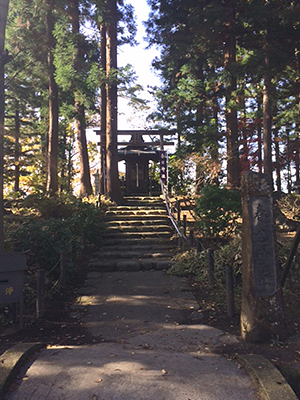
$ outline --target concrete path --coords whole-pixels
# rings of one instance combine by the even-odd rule
[[[224,335],[222,331],[195,322],[199,316],[197,304],[189,287],[184,279],[171,277],[161,271],[138,272],[90,273],[73,312],[74,318],[78,317],[93,336],[95,345],[64,347],[50,347],[42,350],[24,371],[10,393],[6,396],[6,400],[164,400],[227,400],[255,399],[259,398],[248,376],[238,363],[212,353],[215,347],[237,339]]]

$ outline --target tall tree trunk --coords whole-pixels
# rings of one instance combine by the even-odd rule
[[[272,144],[271,140],[272,126],[272,120],[271,101],[270,97],[271,83],[271,79],[270,75],[267,71],[264,76],[263,99],[263,152],[264,156],[263,161],[264,172],[272,177]]]
[[[298,117],[296,120],[296,137],[295,142],[296,140],[295,153],[296,151],[295,158],[295,172],[298,191],[299,194],[300,188],[300,53],[298,49],[299,48],[295,48],[295,58],[297,74],[297,78],[295,82],[295,85],[297,89],[296,101],[298,106]]]
[[[300,114],[296,123],[295,132],[296,136],[295,141],[295,178],[297,187],[299,193],[300,177],[300,121],[299,123]],[[296,100],[298,105],[299,115],[300,113],[300,93],[299,82],[297,82],[298,92],[296,98]],[[298,72],[299,74],[299,69]]]
[[[233,26],[235,18],[235,11],[230,0],[226,0],[227,13],[228,17],[226,27],[227,25],[227,32],[225,36],[225,42],[224,65],[229,74],[229,82],[226,89],[226,128],[227,150],[227,185],[230,187],[235,187],[240,186],[240,173],[239,150],[239,138],[238,133],[237,112],[236,108],[231,105],[234,99],[234,92],[236,91],[237,83],[235,75],[231,70],[232,66],[236,63],[236,42],[235,35],[233,31]]]
[[[264,63],[265,71],[264,75],[263,98],[263,152],[264,156],[263,161],[264,173],[269,175],[272,180],[272,170],[273,172],[272,163],[272,117],[271,94],[271,88],[272,86],[271,79],[270,67],[269,52],[268,33],[266,29],[265,34],[264,43]]]
[[[47,7],[46,22],[48,53],[49,91],[49,129],[48,133],[46,163],[47,167],[46,186],[46,191],[48,195],[53,196],[58,192],[58,128],[59,124],[58,122],[59,116],[58,93],[58,87],[56,83],[54,73],[55,73],[55,69],[53,61],[53,49],[55,45],[55,39],[53,35],[54,23],[54,17],[52,11],[54,7],[54,0],[46,0]]]
[[[64,131],[61,140],[61,144],[63,152],[62,156],[61,154],[61,158],[62,164],[61,162],[60,181],[60,193],[66,191],[69,193],[68,189],[66,186],[66,168],[67,160],[66,156],[67,140],[67,133],[65,129]]]
[[[106,91],[106,87],[105,82],[101,88],[101,109],[100,113],[101,117],[101,130],[105,135],[100,136],[100,194],[106,194],[106,110],[107,106]],[[106,72],[106,29],[105,25],[100,25],[101,43],[101,59],[100,61],[102,70]]]
[[[196,153],[201,152],[202,148],[201,138],[202,134],[202,130],[204,123],[204,99],[202,95],[201,102],[197,107],[196,114],[196,144],[195,149]],[[196,167],[195,169],[196,177],[195,181],[196,185],[195,190],[196,194],[199,194],[202,188],[205,181],[205,174],[203,170],[202,160],[196,158]],[[203,75],[203,63],[199,62],[197,70],[197,79],[202,82],[204,78]]]
[[[215,163],[217,172],[213,179],[213,183],[219,186],[220,183],[219,178],[219,166],[220,162],[219,145],[219,105],[216,97],[214,100],[213,98],[213,107],[212,107],[214,123],[214,144],[212,145],[211,152],[211,156]]]
[[[4,172],[4,136],[5,102],[4,75],[4,70],[6,59],[6,55],[4,50],[5,38],[6,25],[7,17],[8,12],[9,0],[1,0],[0,3],[0,252],[4,252],[4,198],[3,200],[4,184],[3,180]]]
[[[79,155],[80,171],[80,197],[84,197],[92,195],[93,191],[91,182],[89,161],[86,136],[85,107],[79,100],[78,88],[75,88],[74,100],[75,114],[75,131]],[[72,28],[72,32],[75,38],[76,50],[74,61],[75,72],[80,75],[83,65],[83,55],[82,48],[79,41],[80,29],[80,23],[79,0],[72,0],[70,3],[70,13]]]
[[[287,168],[287,186],[288,192],[290,195],[291,191],[292,184],[291,177],[291,158],[290,139],[290,125],[286,126],[286,154],[287,160],[286,158]]]
[[[15,116],[14,120],[15,122],[15,130],[14,128],[15,134],[15,147],[14,151],[15,167],[14,186],[14,190],[15,192],[19,192],[20,188],[20,119],[19,106],[17,101],[15,112]]]
[[[112,76],[115,72],[117,68],[117,4],[116,0],[108,0],[107,4],[108,10],[108,22],[106,34],[107,41],[106,46],[106,68],[107,80],[106,89],[107,101],[106,108],[107,112],[106,119],[106,153],[107,175],[107,194],[110,199],[118,204],[122,203],[122,198],[118,173],[117,135],[117,78]]]
[[[275,151],[276,159],[276,183],[276,188],[279,193],[282,189],[281,180],[281,169],[280,154],[279,137],[278,132],[279,134],[279,129],[277,125],[274,130]]]
[[[90,171],[88,153],[86,136],[85,115],[85,110],[84,105],[77,101],[75,101],[75,111],[76,115],[75,126],[75,134],[77,139],[77,143],[79,152],[80,170],[80,197],[84,197],[92,195],[93,192],[90,175]]]
[[[261,122],[262,118],[262,95],[258,85],[257,104],[257,153],[257,159],[258,169],[259,173],[262,173],[263,169],[262,168],[263,159],[262,158],[262,126]]]

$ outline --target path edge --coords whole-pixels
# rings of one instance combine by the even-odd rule
[[[39,342],[37,343],[20,343],[10,348],[6,351],[0,356],[0,399],[2,400],[9,386],[20,370],[30,358],[34,354],[45,346],[45,344]]]
[[[279,370],[267,359],[264,356],[258,355],[243,354],[236,356],[237,361],[244,367],[247,373],[248,373],[257,389],[264,400],[298,400],[297,396]]]

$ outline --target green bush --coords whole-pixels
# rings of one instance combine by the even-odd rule
[[[198,226],[205,236],[210,237],[216,237],[220,235],[229,235],[235,232],[237,225],[237,221],[241,216],[241,199],[240,192],[236,190],[231,190],[213,185],[206,185],[201,191],[199,199],[196,202],[195,213],[198,218]]]
[[[170,268],[168,272],[172,275],[179,276],[187,276],[192,275],[196,280],[200,281],[207,276],[207,253],[203,251],[199,253],[194,249],[178,254],[174,258],[175,264]]]
[[[47,198],[32,197],[25,200],[24,205],[23,213],[18,210],[19,214],[17,220],[14,218],[10,226],[9,220],[6,234],[6,238],[8,242],[12,243],[11,251],[24,251],[29,250],[27,257],[28,265],[32,268],[43,268],[47,271],[52,270],[59,260],[60,252],[65,252],[69,263],[73,265],[76,259],[83,251],[83,247],[94,245],[100,240],[101,234],[104,228],[103,217],[103,210],[98,208],[93,204],[83,201],[74,197],[66,199],[56,198],[51,199]]]
[[[192,275],[196,281],[201,281],[208,282],[208,254],[206,250],[199,253],[194,249],[187,251],[174,257],[175,264],[170,268],[169,273],[178,276],[187,276]],[[214,251],[214,261],[215,259],[214,271],[216,279],[220,281],[224,281],[225,275],[225,266],[232,266],[236,277],[241,274],[242,262],[242,248],[241,237],[237,235],[238,236],[233,236],[232,240],[225,245]]]

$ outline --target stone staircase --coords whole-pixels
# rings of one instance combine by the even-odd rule
[[[95,253],[89,264],[89,268],[94,271],[134,271],[155,269],[157,270],[169,268],[173,263],[171,259],[176,252],[177,239],[173,238],[174,233],[174,229],[166,211],[165,205],[160,197],[139,197],[133,196],[125,198],[126,204],[121,206],[116,206],[110,207],[106,214],[106,222],[107,228],[101,242],[101,249]]]

